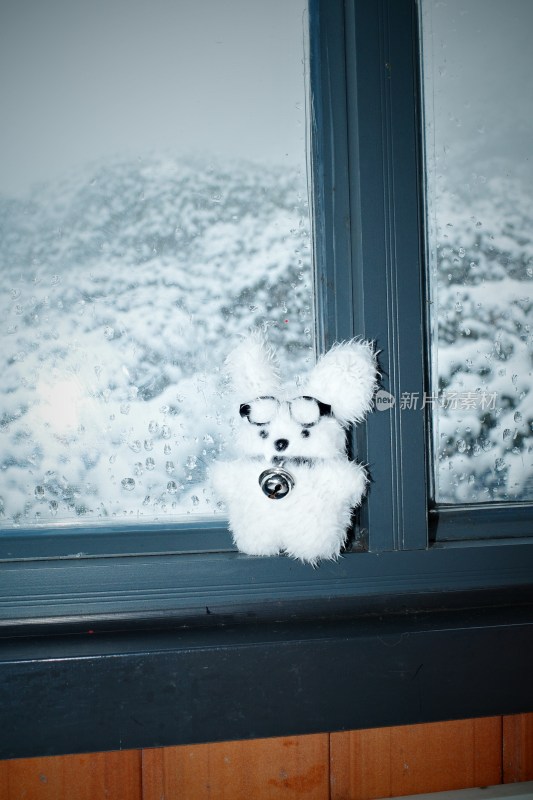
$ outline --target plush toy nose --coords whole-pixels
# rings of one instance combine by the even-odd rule
[[[277,439],[274,443],[274,448],[279,452],[286,450],[289,444],[289,440],[281,438],[283,439]]]

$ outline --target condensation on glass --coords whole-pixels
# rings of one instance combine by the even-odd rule
[[[433,385],[425,403],[431,403],[435,473],[435,500],[441,504],[533,501],[533,83],[533,52],[529,43],[533,26],[533,4],[528,0],[421,0],[428,248],[430,283],[430,315]]]
[[[306,11],[304,0],[114,0],[96,5],[79,0],[8,0],[0,10],[0,275],[0,527],[6,529],[81,523],[155,522],[221,513],[205,479],[211,460],[224,452],[232,434],[222,364],[228,350],[250,327],[262,327],[297,372],[314,359],[314,318],[307,174]]]

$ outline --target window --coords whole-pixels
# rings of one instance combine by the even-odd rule
[[[19,755],[299,733],[523,711],[533,708],[531,631],[532,514],[525,502],[487,508],[435,505],[430,490],[429,407],[406,408],[405,396],[430,396],[432,390],[427,366],[425,250],[418,4],[410,0],[310,0],[309,9],[313,217],[316,256],[317,338],[320,348],[356,334],[375,339],[381,351],[382,390],[388,398],[355,433],[354,453],[369,465],[373,484],[357,521],[353,551],[316,569],[285,558],[248,558],[232,551],[227,533],[218,523],[170,525],[156,533],[140,523],[74,539],[68,531],[51,536],[3,536],[2,615],[5,640],[0,679],[6,690],[3,754]]]
[[[420,3],[424,113],[425,154],[432,377],[429,394],[433,444],[432,495],[444,522],[447,510],[457,523],[441,535],[462,538],[529,534],[532,463],[530,291],[531,277],[529,149],[531,136],[530,88],[524,76],[530,56],[519,44],[529,24],[530,6],[520,2],[508,5],[461,0],[443,5],[426,0]],[[463,505],[471,507],[483,523],[465,530]],[[501,505],[515,503],[515,511]]]
[[[282,3],[201,2],[115,2],[95,8],[83,2],[52,2],[8,3],[2,12],[0,100],[5,115],[0,137],[2,318],[6,321],[1,334],[0,525],[7,530],[52,530],[58,526],[101,526],[222,516],[205,478],[210,462],[225,449],[231,435],[220,367],[233,339],[255,325],[268,329],[271,341],[290,353],[295,371],[314,355],[314,319],[307,175],[305,3],[301,0]]]
[[[434,374],[432,416],[436,459],[435,492],[438,503],[530,502],[533,498],[533,441],[531,296],[533,274],[531,177],[532,92],[528,76],[533,61],[524,41],[533,18],[531,5],[517,0],[509,3],[456,0],[444,4],[423,0],[421,7],[424,76],[426,160]]]

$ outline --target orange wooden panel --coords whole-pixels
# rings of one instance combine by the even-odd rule
[[[328,734],[289,738],[268,739],[143,750],[143,800],[279,800],[329,800]]]
[[[355,800],[389,796],[391,792],[391,738],[389,729],[373,729],[330,734],[330,766],[331,800]]]
[[[491,718],[338,733],[331,735],[331,800],[370,800],[374,798],[448,790],[501,783],[502,755],[501,717]]]
[[[533,781],[533,713],[510,716],[504,716],[503,721],[503,751],[504,783],[510,783],[520,781]]]
[[[141,800],[141,753],[134,750],[114,753],[97,753],[93,754],[16,760],[0,762],[0,800]]]

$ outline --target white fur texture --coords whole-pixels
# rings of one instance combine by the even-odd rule
[[[320,560],[337,558],[346,539],[352,511],[360,502],[364,494],[367,481],[364,469],[359,465],[342,458],[328,459],[311,466],[286,465],[295,480],[295,487],[286,498],[277,500],[269,499],[261,490],[258,479],[262,471],[269,466],[268,462],[243,458],[227,463],[217,462],[212,470],[214,490],[225,500],[229,511],[230,527],[236,546],[241,552],[252,555],[269,556],[285,552],[292,557],[315,564]]]
[[[259,332],[254,332],[236,346],[226,359],[226,365],[228,372],[231,377],[234,391],[237,397],[252,399],[266,395],[275,395],[279,393],[280,383],[279,365],[274,351],[267,343]],[[240,402],[246,402],[244,398]]]
[[[281,384],[275,354],[259,334],[254,333],[233,350],[226,362],[236,395],[236,408],[266,394],[278,397],[281,403],[275,416],[265,425],[251,424],[245,416],[239,420],[236,443],[239,457],[229,462],[217,462],[211,467],[212,482],[216,493],[227,505],[230,529],[236,545],[241,552],[260,556],[284,553],[315,565],[320,559],[337,559],[346,540],[353,509],[361,503],[368,482],[364,467],[348,460],[345,450],[346,424],[360,421],[371,407],[377,379],[376,359],[371,343],[355,340],[336,345],[318,361],[298,395],[311,396],[332,408],[333,415],[323,415],[313,427],[302,426],[291,417],[284,389]],[[294,488],[282,499],[273,499],[263,494],[258,478],[264,470],[280,468],[289,472],[294,480]]]
[[[334,346],[320,358],[310,374],[305,389],[305,393],[331,405],[335,417],[344,425],[361,422],[371,408],[373,396],[377,386],[377,378],[376,357],[371,343],[361,340],[351,340]]]

